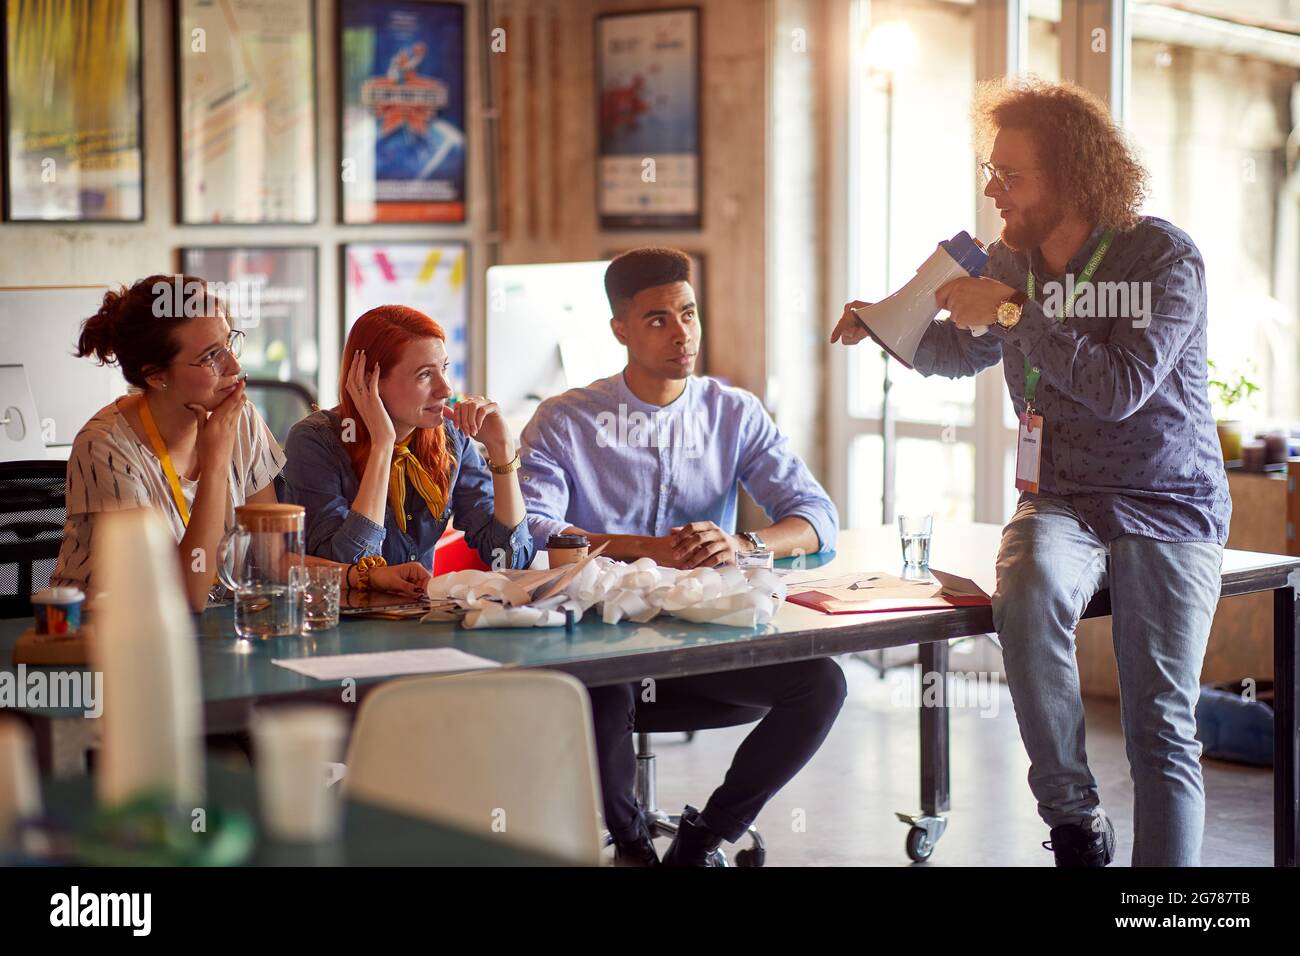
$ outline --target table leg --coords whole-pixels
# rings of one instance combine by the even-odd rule
[[[1300,713],[1297,708],[1297,693],[1300,688],[1300,672],[1297,655],[1297,638],[1300,633],[1300,604],[1296,601],[1300,590],[1300,571],[1291,575],[1287,586],[1274,590],[1274,826],[1275,866],[1295,867],[1300,859]]]
[[[947,699],[948,644],[946,639],[922,644],[918,648],[921,667],[921,688],[919,713],[921,808],[920,814],[895,813],[898,819],[910,826],[906,847],[908,855],[914,862],[923,862],[929,858],[947,823],[945,815],[950,806],[949,749],[949,717]],[[935,702],[929,705],[933,690]]]
[[[949,710],[946,698],[949,642],[942,640],[921,645],[919,651],[923,684],[923,690],[933,685],[939,694],[937,706],[925,706],[925,694],[921,695],[923,703],[919,710],[921,758],[921,799],[922,813],[928,816],[938,815],[950,810],[949,733]]]

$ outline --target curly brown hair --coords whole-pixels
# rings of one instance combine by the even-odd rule
[[[1140,217],[1139,209],[1147,192],[1148,174],[1102,100],[1076,84],[1051,82],[1030,75],[978,83],[973,103],[972,115],[977,155],[987,159],[997,132],[1004,127],[1026,131],[1034,141],[1040,165],[1054,192],[1087,221],[1123,231],[1136,225]]]

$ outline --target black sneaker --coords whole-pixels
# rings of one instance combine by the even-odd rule
[[[723,864],[717,851],[722,841],[721,836],[708,829],[700,819],[700,812],[689,804],[683,809],[677,833],[662,860],[663,866],[694,867],[719,866]]]
[[[639,833],[633,841],[625,842],[615,841],[614,865],[621,867],[655,867],[661,864],[646,822],[642,819]]]
[[[1051,828],[1050,840],[1043,843],[1044,848],[1053,850],[1057,867],[1104,867],[1114,860],[1115,838],[1113,825],[1104,812],[1099,811],[1089,824],[1069,824]]]

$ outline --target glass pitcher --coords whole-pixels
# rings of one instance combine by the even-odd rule
[[[257,639],[299,634],[302,628],[303,603],[300,578],[291,572],[291,568],[305,566],[305,511],[302,506],[286,504],[251,504],[237,507],[235,525],[222,538],[218,551],[218,573],[223,584],[233,592],[235,628],[240,637]]]

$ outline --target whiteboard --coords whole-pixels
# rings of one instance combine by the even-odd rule
[[[487,396],[501,406],[511,424],[526,421],[541,400],[621,371],[627,362],[626,350],[615,338],[610,326],[611,314],[603,283],[607,261],[597,262],[500,265],[487,269],[486,360]]]
[[[127,391],[127,383],[115,366],[99,366],[93,358],[75,358],[76,345],[82,323],[99,309],[107,286],[55,286],[45,287],[0,288],[0,364],[22,364],[29,380],[47,447],[70,447],[78,431],[96,412]]]

